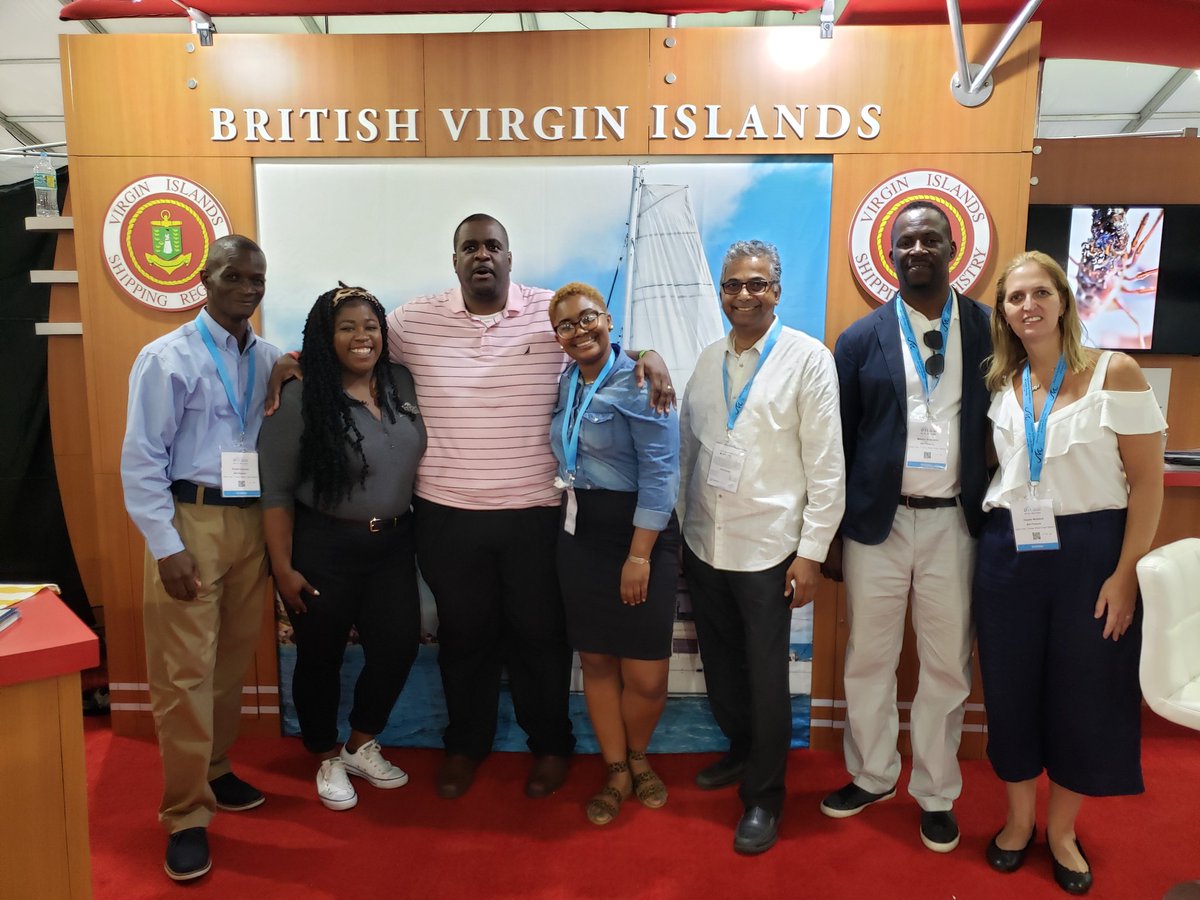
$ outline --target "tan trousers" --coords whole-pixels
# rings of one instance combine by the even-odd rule
[[[197,505],[177,502],[174,524],[198,568],[202,588],[194,601],[178,601],[165,592],[155,559],[147,551],[144,582],[144,626],[150,696],[163,765],[164,789],[159,818],[169,834],[191,827],[207,827],[215,810],[215,799],[208,782],[232,770],[227,754],[236,737],[240,722],[243,681],[255,650],[263,618],[267,567],[259,504],[245,508]]]

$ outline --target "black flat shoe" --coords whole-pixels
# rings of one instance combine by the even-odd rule
[[[998,872],[1008,874],[1014,872],[1021,867],[1028,851],[1036,839],[1036,825],[1031,832],[1029,839],[1024,847],[1018,850],[1006,850],[999,847],[996,841],[1003,829],[994,836],[986,849],[986,858],[989,865]]]
[[[1089,862],[1089,870],[1085,872],[1078,872],[1061,865],[1051,850],[1054,878],[1059,887],[1069,893],[1076,895],[1086,894],[1092,885],[1093,878]],[[1086,855],[1080,843],[1076,837],[1076,845],[1082,858],[1088,863]]]

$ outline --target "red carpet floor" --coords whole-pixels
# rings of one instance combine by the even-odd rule
[[[353,811],[333,813],[319,804],[313,786],[314,766],[297,739],[242,739],[234,753],[237,772],[269,794],[266,805],[246,813],[219,813],[209,830],[214,870],[191,885],[175,886],[161,871],[165,840],[155,820],[160,774],[157,750],[153,742],[116,737],[92,719],[86,734],[94,896],[119,900],[173,896],[227,900],[283,898],[672,898],[970,898],[1063,898],[1052,879],[1048,851],[1040,840],[1021,871],[1007,877],[989,870],[982,851],[1003,819],[1003,791],[984,760],[964,764],[965,788],[956,808],[963,836],[959,849],[943,856],[924,849],[918,835],[918,807],[904,792],[850,820],[834,821],[818,813],[822,795],[846,781],[839,753],[794,751],[790,760],[788,799],[778,845],[763,857],[741,858],[731,850],[732,830],[741,811],[734,791],[701,792],[690,779],[713,755],[660,756],[655,764],[672,792],[667,807],[652,811],[630,801],[614,824],[598,829],[584,819],[583,805],[602,780],[596,756],[576,759],[568,785],[548,800],[529,800],[521,792],[528,756],[496,753],[485,762],[471,791],[458,801],[440,800],[432,787],[439,754],[426,750],[391,750],[388,755],[410,773],[410,784],[395,791],[378,791],[356,780],[361,802]],[[1091,898],[1160,898],[1174,883],[1200,878],[1200,734],[1175,727],[1147,713],[1144,758],[1146,795],[1086,802],[1078,829],[1097,875]]]

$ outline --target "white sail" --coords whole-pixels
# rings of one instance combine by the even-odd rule
[[[644,184],[639,166],[635,170],[627,268],[626,312],[623,331],[624,346],[636,349],[652,348],[664,357],[674,384],[682,391],[703,348],[725,335],[724,323],[686,185]]]

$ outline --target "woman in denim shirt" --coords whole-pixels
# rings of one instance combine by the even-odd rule
[[[558,484],[565,491],[558,545],[558,565],[570,641],[581,657],[586,704],[607,768],[607,784],[587,803],[587,818],[596,825],[611,823],[624,799],[634,792],[645,806],[657,809],[667,802],[667,789],[646,760],[645,751],[665,704],[678,572],[679,531],[673,512],[678,490],[679,431],[677,413],[657,414],[651,406],[647,388],[638,388],[634,375],[635,362],[610,343],[611,318],[600,293],[586,284],[570,283],[555,293],[549,308],[551,324],[564,351],[574,360],[561,377],[558,401],[550,429],[551,444],[558,463]]]

